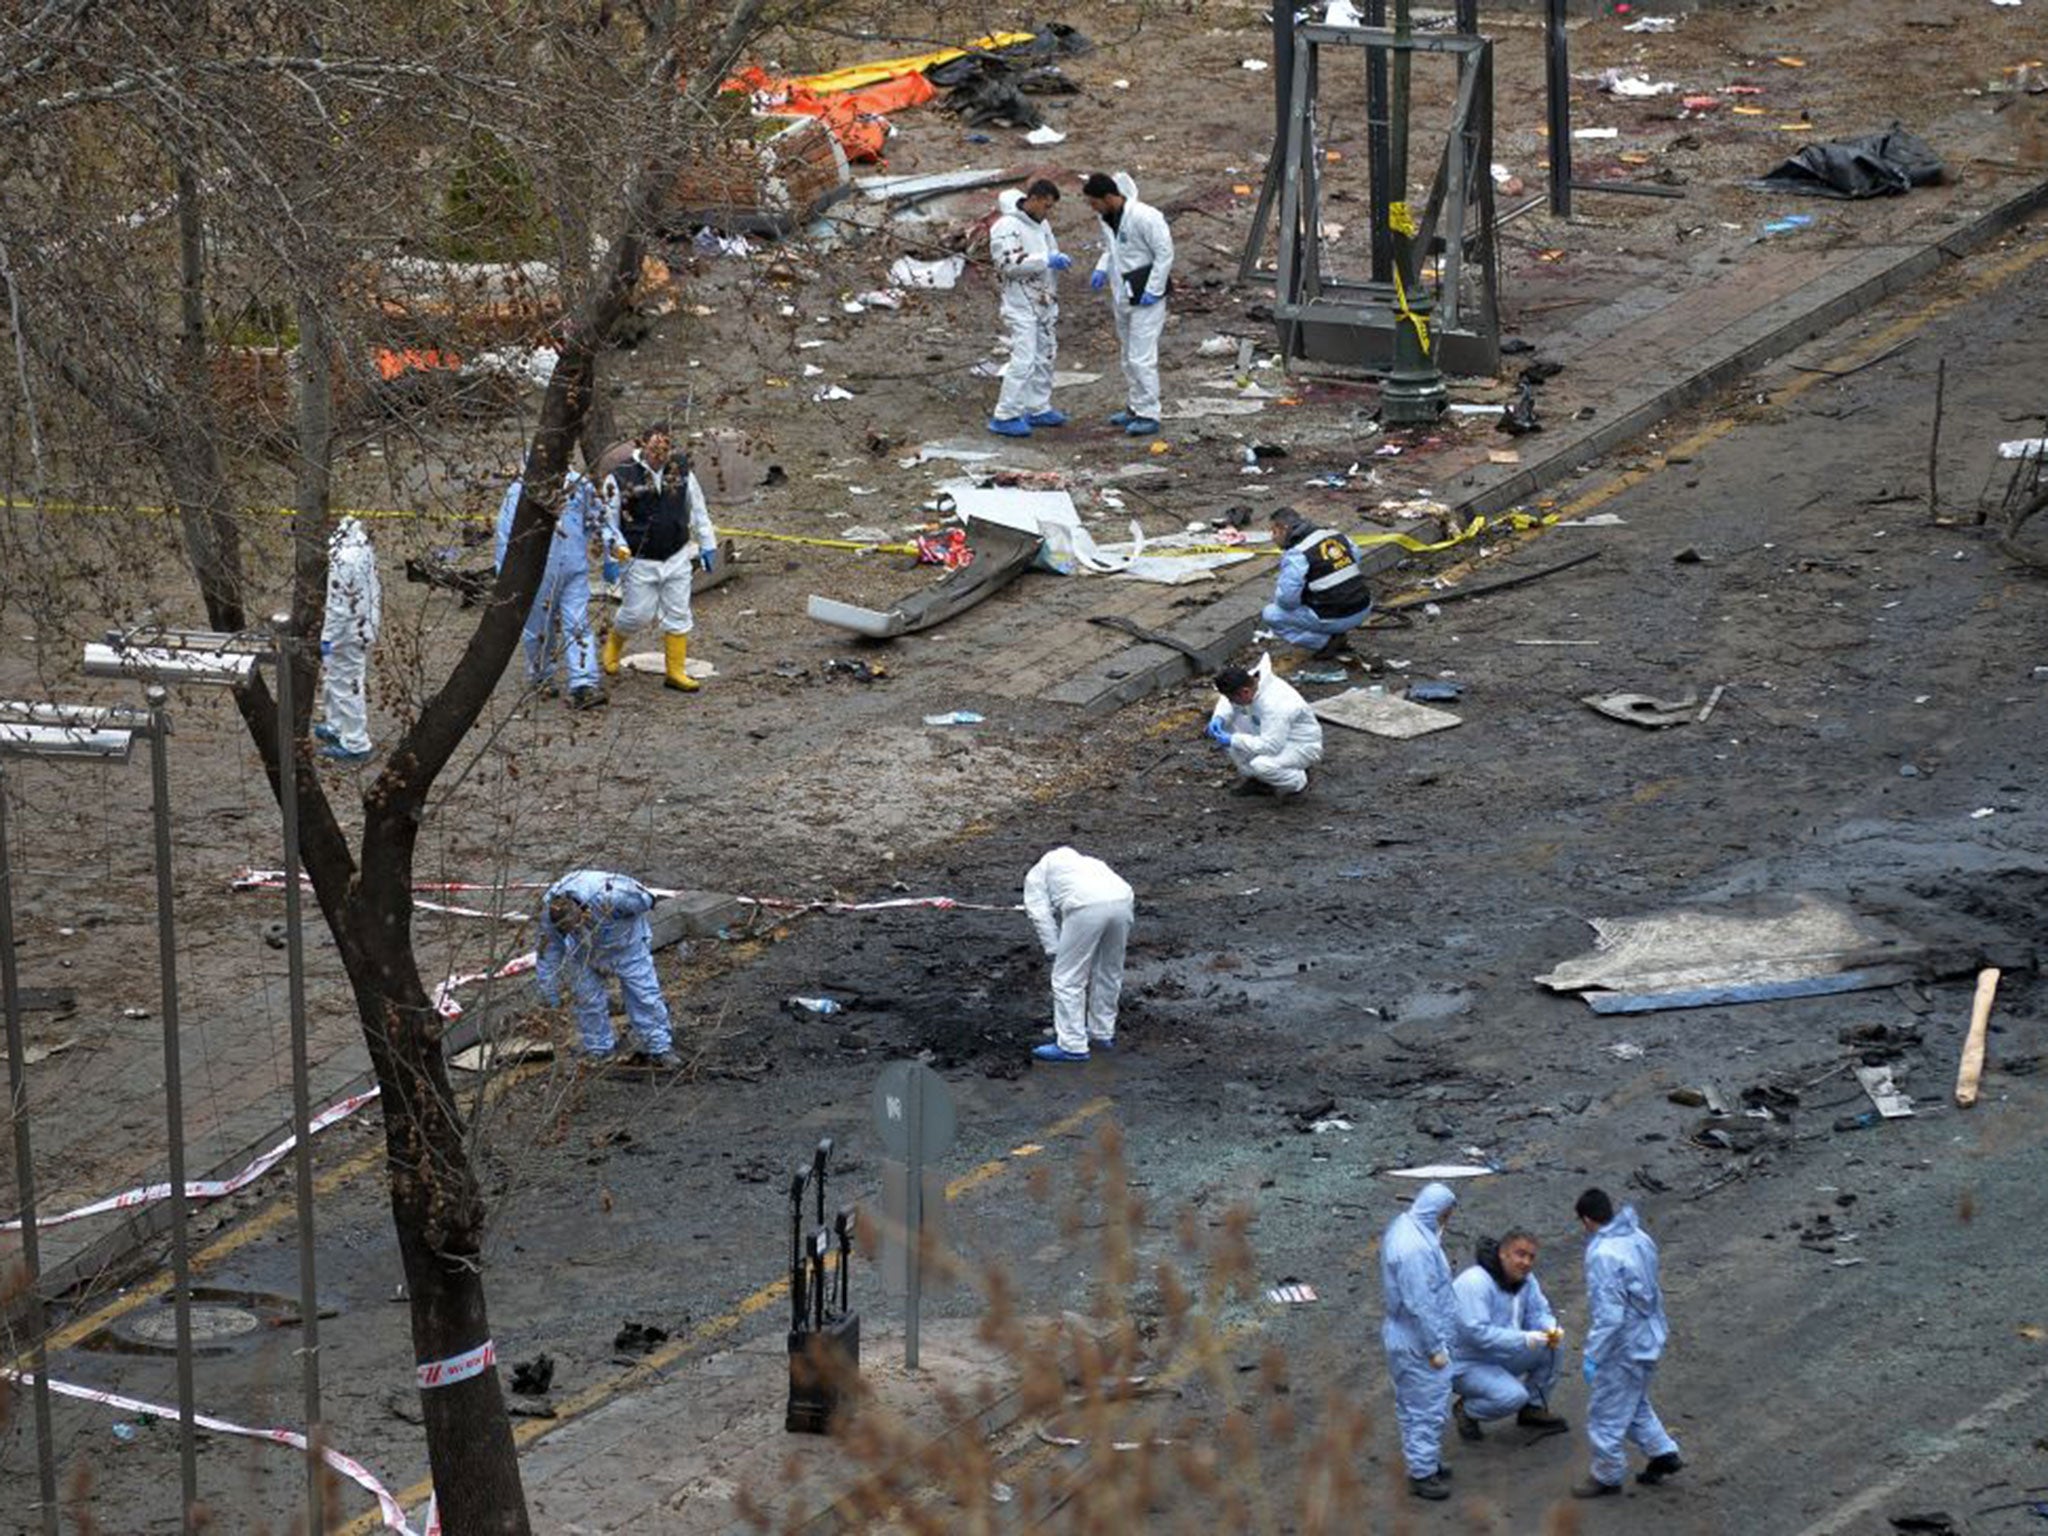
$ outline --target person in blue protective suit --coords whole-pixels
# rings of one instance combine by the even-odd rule
[[[1450,1470],[1440,1463],[1440,1445],[1452,1395],[1452,1354],[1458,1335],[1458,1314],[1450,1266],[1442,1248],[1441,1231],[1457,1198],[1447,1185],[1434,1181],[1423,1188],[1408,1209],[1390,1222],[1381,1241],[1380,1264],[1385,1306],[1382,1336],[1387,1356],[1411,1494],[1429,1500],[1448,1499]]]
[[[1633,1206],[1617,1211],[1606,1192],[1592,1187],[1579,1197],[1574,1210],[1588,1235],[1584,1262],[1589,1318],[1582,1370],[1589,1389],[1587,1436],[1591,1451],[1591,1475],[1570,1490],[1578,1498],[1618,1495],[1627,1469],[1626,1445],[1631,1442],[1650,1459],[1636,1481],[1655,1486],[1683,1467],[1678,1445],[1659,1420],[1648,1393],[1668,1335],[1660,1283],[1658,1247],[1641,1226]]]
[[[589,541],[597,492],[588,477],[572,471],[563,478],[565,500],[554,522],[544,574],[525,622],[523,634],[529,684],[552,692],[558,666],[566,673],[569,706],[580,710],[609,702],[600,681],[595,638],[589,620]],[[514,478],[502,499],[495,532],[494,564],[502,569],[524,479]]]
[[[1332,659],[1346,650],[1346,636],[1365,622],[1372,612],[1372,595],[1356,544],[1344,533],[1314,524],[1290,507],[1276,509],[1271,520],[1275,545],[1282,550],[1274,597],[1262,612],[1262,621],[1280,640]]]
[[[640,1042],[642,1053],[656,1067],[672,1070],[682,1065],[672,1048],[670,1016],[654,968],[648,919],[655,898],[642,884],[626,875],[581,869],[564,876],[549,887],[541,903],[535,978],[542,997],[552,1006],[560,1001],[561,978],[566,970],[585,1057],[598,1065],[610,1060],[616,1044],[610,1018],[610,978],[618,978],[629,1026]]]
[[[1454,1282],[1460,1321],[1460,1337],[1455,1349],[1453,1415],[1460,1437],[1472,1442],[1484,1438],[1480,1421],[1515,1416],[1518,1424],[1546,1434],[1565,1431],[1569,1425],[1546,1407],[1556,1377],[1563,1332],[1534,1273],[1539,1246],[1533,1234],[1516,1228],[1500,1239],[1481,1238],[1475,1260]]]

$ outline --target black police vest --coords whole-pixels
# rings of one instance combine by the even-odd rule
[[[1305,604],[1321,618],[1346,617],[1371,606],[1371,595],[1368,579],[1358,563],[1353,546],[1347,538],[1333,530],[1319,529],[1305,540],[1308,568],[1303,590]]]
[[[691,466],[688,456],[673,457],[658,486],[654,474],[637,460],[630,460],[613,471],[613,478],[620,492],[620,531],[633,556],[663,562],[681,551],[691,538],[691,521],[688,488]]]

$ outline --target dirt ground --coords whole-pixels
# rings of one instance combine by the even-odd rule
[[[784,896],[942,892],[1001,903],[1043,847],[1071,838],[1131,872],[1143,907],[1125,1019],[1131,1059],[1064,1081],[1023,1066],[1045,1020],[1039,963],[1021,923],[990,913],[803,919],[773,943],[663,960],[702,1077],[663,1091],[538,1074],[492,1111],[493,1303],[507,1355],[548,1347],[583,1380],[606,1371],[618,1321],[706,1316],[773,1271],[777,1171],[820,1133],[838,1134],[856,1185],[876,1167],[860,1127],[875,1065],[925,1051],[962,1099],[961,1166],[1023,1140],[1090,1092],[1113,1092],[1162,1247],[1181,1206],[1253,1198],[1273,1274],[1315,1275],[1332,1305],[1273,1324],[1307,1376],[1355,1380],[1377,1318],[1366,1245],[1393,1207],[1364,1171],[1477,1147],[1519,1176],[1480,1187],[1456,1238],[1539,1211],[1561,1301],[1579,1307],[1564,1209],[1589,1179],[1630,1191],[1666,1242],[1678,1342],[1668,1401],[1702,1477],[1653,1517],[1659,1530],[1808,1530],[2039,1362],[2024,1242],[2039,1161],[2040,1080],[2007,1075],[1971,1120],[1943,1107],[1964,986],[1605,1022],[1527,981],[1588,941],[1588,916],[1822,889],[1951,943],[2030,944],[2048,871],[2032,795],[2039,588],[2008,571],[1975,527],[1930,529],[1914,504],[1934,357],[1949,355],[1957,510],[1994,475],[1986,444],[2039,422],[2040,276],[1967,309],[1905,356],[1783,406],[1724,401],[1737,432],[1605,504],[1625,525],[1548,534],[1603,549],[1587,571],[1371,637],[1387,669],[1467,681],[1466,727],[1406,747],[1341,736],[1310,800],[1283,809],[1233,802],[1191,724],[1200,689],[1085,727],[1035,705],[966,731],[925,729],[921,714],[954,707],[975,627],[896,647],[874,684],[824,671],[854,649],[800,617],[807,593],[882,600],[924,579],[901,559],[747,541],[742,580],[703,601],[697,649],[721,674],[690,702],[628,679],[607,712],[576,717],[507,683],[429,829],[421,877],[530,879],[595,862],[670,883]],[[619,418],[684,408],[692,426],[741,425],[788,483],[713,509],[722,525],[808,535],[915,524],[945,466],[898,466],[921,441],[979,439],[994,307],[986,278],[853,316],[839,305],[948,229],[684,263],[694,304],[620,361]],[[1670,104],[1579,99],[1579,121],[1625,127],[1613,169],[1687,177],[1688,201],[1590,197],[1570,233],[1530,215],[1503,244],[1508,312],[1533,337],[1570,274],[1569,303],[1685,255],[1705,263],[1783,205],[1734,184],[1801,140],[1778,122],[1861,133],[1904,111],[1879,57],[1914,48],[1914,112],[1938,119],[2026,53],[2027,10],[1858,4],[1689,12],[1673,35],[1631,36],[1605,15],[1574,31],[1574,72],[1630,65],[1694,89],[1758,82],[1768,115],[1669,122]],[[936,110],[903,119],[889,170],[938,170],[1007,152],[1022,172],[1128,165],[1177,215],[1191,282],[1167,335],[1168,397],[1196,392],[1207,335],[1257,333],[1228,292],[1270,119],[1260,17],[1248,6],[1166,15],[1115,6],[1068,16],[1104,45],[1065,66],[1084,91],[1050,110],[1070,139],[1042,163],[1001,129],[982,147]],[[73,1043],[39,1068],[38,1103],[89,1106],[111,1063],[146,1056],[156,1006],[146,781],[140,767],[11,771],[25,983],[77,989],[77,1015],[32,1021],[32,1039]],[[281,958],[261,938],[272,899],[224,890],[235,867],[276,863],[274,812],[223,703],[182,699],[173,780],[188,1017],[229,1003],[270,1017],[269,1090],[283,1092]],[[1156,461],[1090,422],[1116,405],[1107,325],[1073,293],[1061,364],[1104,377],[1061,393],[1081,425],[1004,457],[1090,484],[1139,460],[1169,473],[1131,498],[1155,533],[1238,500],[1238,437],[1312,442],[1303,474],[1348,462],[1365,393],[1321,384],[1257,418],[1184,423]],[[422,1461],[396,1382],[409,1359],[376,1187],[351,1182],[323,1216],[334,1305],[336,1441],[404,1483]],[[463,630],[453,600],[397,579],[404,553],[462,545],[461,523],[379,524],[392,626],[372,720],[400,715]],[[475,513],[516,453],[510,420],[411,460],[352,466],[353,500]],[[1032,1302],[1053,1309],[1087,1283],[1051,1212],[994,1196],[959,1213],[964,1247],[1027,1278]],[[1837,1030],[1873,1020],[1923,1023],[1927,1043],[1905,1063],[1920,1120],[1849,1135],[1828,1128],[1857,1107]],[[109,1529],[155,1529],[166,1433],[110,1456],[105,1415],[65,1412],[66,1456],[100,1462],[95,1498]],[[1724,1089],[1796,1083],[1802,1103],[1749,1153],[1700,1146],[1665,1091],[1712,1075]],[[1540,35],[1521,14],[1500,19],[1498,159],[1538,187]],[[143,1102],[43,1171],[52,1202],[102,1193],[131,1174],[157,1109]],[[1959,1508],[2020,1476],[2034,1429],[1993,1435],[1897,1493]],[[1594,688],[1705,689],[1730,688],[1711,726],[1639,734],[1576,703]],[[290,1368],[270,1349],[209,1362],[205,1396],[255,1423],[292,1417]],[[265,1452],[215,1446],[208,1475],[229,1511],[275,1517],[292,1492]],[[1475,1479],[1501,1519],[1529,1530],[1576,1460],[1560,1450],[1537,1475],[1481,1461]],[[422,918],[424,969],[460,970],[521,947],[515,929]],[[92,695],[60,670],[73,636],[37,648],[8,615],[0,686]],[[2022,964],[2002,994],[1999,1062],[2041,1051],[2038,983]],[[163,1398],[163,1361],[113,1353],[64,1361],[72,1374]],[[261,1243],[237,1260],[237,1286],[289,1292],[288,1248]],[[1436,488],[1421,446],[1384,469],[1374,497]],[[1358,1128],[1341,1142],[1296,1131],[1297,1112],[1331,1098]],[[855,1004],[831,1024],[782,1012],[782,998],[825,989]],[[330,962],[316,954],[316,1009],[330,1033],[350,1027]],[[7,1485],[32,1487],[25,1435],[5,1444]],[[1816,239],[1855,238],[1832,205],[1811,202]],[[322,1148],[330,1167],[372,1141],[353,1127]],[[1087,244],[1080,202],[1058,216],[1069,247]],[[1113,529],[1130,517],[1082,496],[1086,514]],[[1355,125],[1326,143],[1361,160]]]

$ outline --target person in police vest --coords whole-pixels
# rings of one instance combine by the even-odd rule
[[[614,468],[604,484],[606,547],[622,564],[622,603],[603,646],[602,666],[606,675],[617,675],[628,635],[658,620],[664,637],[665,687],[695,692],[701,685],[686,675],[688,638],[693,628],[691,592],[695,567],[710,571],[716,561],[716,537],[704,497],[686,455],[676,454],[666,423],[649,427],[630,458]]]
[[[1346,636],[1371,614],[1372,596],[1357,547],[1350,537],[1334,529],[1315,525],[1292,508],[1281,507],[1271,515],[1275,544],[1283,550],[1273,601],[1262,610],[1262,621],[1279,639],[1331,659],[1346,650]]]

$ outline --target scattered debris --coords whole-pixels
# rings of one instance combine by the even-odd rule
[[[1910,1117],[1915,1114],[1911,1097],[1898,1089],[1893,1080],[1892,1069],[1887,1066],[1863,1066],[1856,1070],[1857,1079],[1881,1117],[1888,1119]]]
[[[1795,232],[1811,226],[1814,221],[1813,215],[1801,215],[1786,216],[1767,221],[1762,227],[1763,236],[1771,236]]]
[[[1892,985],[1914,979],[1925,949],[1882,922],[1806,892],[1757,915],[1688,908],[1632,919],[1595,918],[1596,949],[1534,979],[1552,990],[1578,992],[1597,1014],[1629,1013],[1828,994]]]
[[[1434,1164],[1409,1168],[1386,1170],[1385,1176],[1399,1178],[1421,1180],[1434,1180],[1491,1176],[1499,1171],[1495,1168],[1481,1164]]]
[[[1463,684],[1448,680],[1425,680],[1412,683],[1406,689],[1405,698],[1420,703],[1444,703],[1453,702],[1461,698],[1464,691]]]
[[[908,256],[900,256],[889,268],[889,282],[898,287],[915,289],[948,290],[953,289],[966,269],[966,257],[957,254],[934,260],[922,260]]]
[[[1899,1059],[1907,1050],[1922,1045],[1922,1031],[1919,1025],[1896,1025],[1874,1023],[1845,1028],[1837,1034],[1838,1043],[1856,1048],[1860,1059],[1865,1065],[1876,1066]]]
[[[1064,142],[1067,135],[1046,125],[1042,125],[1026,133],[1026,143],[1038,147],[1046,147]]]
[[[976,712],[964,710],[957,710],[944,713],[923,716],[923,723],[927,726],[949,726],[984,724],[984,716]]]
[[[1668,701],[1637,693],[1623,693],[1583,696],[1581,702],[1598,713],[1617,720],[1651,729],[1669,727],[1691,722],[1699,701],[1696,694],[1689,692],[1681,699]]]
[[[1679,18],[1673,17],[1644,15],[1624,26],[1622,30],[1629,33],[1670,33],[1678,29]]]
[[[1313,1288],[1289,1277],[1268,1291],[1267,1300],[1280,1304],[1306,1304],[1316,1302],[1319,1298]]]
[[[934,584],[880,611],[812,594],[807,611],[813,620],[870,639],[887,639],[928,629],[969,609],[1008,585],[1037,559],[1043,541],[1039,533],[1022,531],[979,516],[968,524],[967,542],[972,555],[969,563],[950,570]],[[847,667],[866,664],[841,663]],[[828,663],[828,674],[836,664]]]
[[[1356,1128],[1352,1122],[1340,1116],[1329,1116],[1312,1122],[1309,1129],[1312,1134],[1324,1134],[1335,1131],[1349,1132]]]
[[[547,1060],[555,1057],[555,1046],[547,1040],[513,1035],[498,1041],[480,1041],[450,1057],[448,1065],[456,1069],[469,1072],[481,1072],[527,1060]]]
[[[1314,714],[1333,724],[1392,739],[1410,739],[1460,725],[1463,717],[1368,688],[1352,688],[1341,694],[1312,703]]]
[[[67,1038],[62,1040],[26,1044],[21,1050],[21,1060],[26,1065],[33,1065],[70,1050],[77,1044],[75,1039]]]
[[[1598,80],[1598,90],[1615,96],[1626,98],[1653,98],[1677,92],[1680,88],[1675,81],[1651,81],[1642,74],[1625,74],[1617,68],[1611,68],[1602,72]]]
[[[627,1321],[614,1337],[613,1350],[623,1353],[643,1355],[651,1352],[670,1338],[668,1331],[657,1326]]]
[[[1726,684],[1716,684],[1696,718],[1698,723],[1706,723],[1717,707],[1727,688]]]
[[[545,1395],[550,1389],[554,1374],[555,1362],[551,1356],[541,1353],[531,1361],[513,1363],[509,1388],[514,1394],[530,1396]]]
[[[1630,1061],[1642,1059],[1645,1054],[1645,1047],[1632,1042],[1617,1042],[1603,1048],[1607,1053],[1622,1061]]]
[[[827,1017],[843,1013],[845,1005],[839,1000],[829,996],[790,996],[783,1001],[785,1009],[794,1013],[806,1013],[816,1016]]]
[[[1321,685],[1340,685],[1349,682],[1349,673],[1342,665],[1325,667],[1305,667],[1297,670],[1293,675],[1293,681],[1298,684]]]

